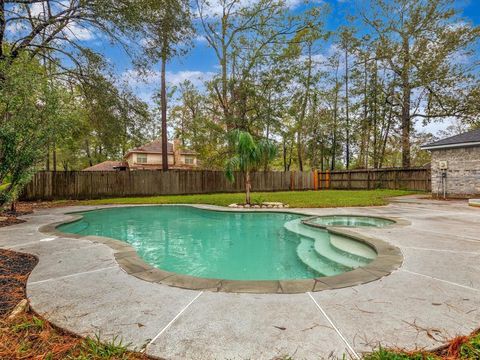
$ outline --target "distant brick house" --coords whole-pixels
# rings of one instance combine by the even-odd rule
[[[124,161],[104,161],[104,162],[97,164],[82,170],[83,171],[117,171],[128,170],[128,163]]]
[[[131,150],[126,154],[125,159],[131,170],[144,169],[153,169],[157,170],[162,168],[162,144],[161,140],[156,140]],[[183,149],[181,148],[179,140],[174,140],[174,143],[168,142],[167,145],[167,151],[169,168],[176,169],[191,169],[197,167],[197,153],[191,150]]]
[[[161,140],[155,140],[151,142],[131,150],[125,155],[124,161],[106,161],[83,170],[84,171],[111,171],[134,170],[162,170],[162,144]],[[173,142],[168,142],[167,147],[167,152],[169,169],[194,169],[198,167],[197,152],[182,148],[178,139]]]
[[[431,165],[432,187],[432,193],[435,195],[443,196],[444,192],[447,197],[472,197],[480,195],[480,129],[471,131],[447,138],[422,146],[422,149],[431,151],[432,157]]]

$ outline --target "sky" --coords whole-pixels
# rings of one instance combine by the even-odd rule
[[[200,86],[204,81],[212,77],[218,70],[218,63],[213,51],[199,32],[194,41],[194,46],[187,55],[172,60],[167,67],[167,80],[169,84],[176,85],[187,79]],[[76,36],[83,36],[85,42],[90,42],[91,46],[104,53],[120,78],[128,82],[139,97],[151,104],[153,95],[159,86],[159,76],[150,76],[147,80],[139,78],[129,58],[121,47],[109,45],[105,40],[98,38],[93,34],[84,33],[81,29],[74,29]],[[326,19],[326,30],[334,31],[342,25],[347,24],[347,15],[355,14],[355,10],[362,4],[363,0],[311,0],[311,2],[323,2],[328,3],[331,12]],[[462,9],[463,17],[475,24],[480,24],[480,0],[456,0],[455,5]],[[420,123],[416,125],[417,129],[436,134],[448,126],[450,122],[446,121],[442,123],[431,123],[424,128]],[[293,13],[301,12],[303,6],[301,0],[287,0]],[[326,43],[322,51],[326,54],[330,45]]]

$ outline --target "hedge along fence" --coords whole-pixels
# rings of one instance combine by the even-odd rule
[[[27,186],[22,196],[22,200],[91,199],[113,197],[149,196],[234,192],[241,192],[245,190],[244,178],[240,172],[235,173],[235,182],[228,182],[223,171],[191,170],[172,170],[166,171],[144,170],[136,171],[107,171],[103,172],[95,171],[90,172],[86,171],[52,172],[42,171],[35,174],[32,180]],[[255,172],[251,174],[252,191],[271,191],[310,190],[314,188],[312,172]]]
[[[94,199],[98,198],[144,196],[194,194],[236,192],[243,192],[245,188],[244,179],[241,173],[235,173],[236,182],[228,182],[223,171],[191,170],[171,170],[167,171],[143,170],[137,171],[107,171],[103,172],[95,171],[90,172],[86,171],[52,172],[42,171],[35,174],[32,180],[27,186],[22,196],[22,200]],[[266,172],[255,172],[251,174],[252,191],[282,191],[336,189],[401,189],[427,191],[431,190],[430,170],[423,168],[403,169],[358,170],[329,172],[308,171],[300,172],[293,171],[285,172],[274,171]]]

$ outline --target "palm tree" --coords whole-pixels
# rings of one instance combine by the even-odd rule
[[[226,177],[230,181],[235,182],[234,171],[238,170],[243,173],[245,180],[246,204],[250,204],[250,195],[251,185],[250,172],[262,164],[266,164],[275,158],[277,154],[277,146],[271,141],[266,139],[262,139],[257,142],[255,141],[250,133],[246,131],[234,130],[230,133],[230,139],[232,147],[236,155],[227,160],[225,168]]]

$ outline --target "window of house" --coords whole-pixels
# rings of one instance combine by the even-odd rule
[[[185,164],[190,165],[194,165],[194,157],[189,156],[185,156]]]
[[[137,154],[137,163],[142,164],[146,164],[147,162],[147,154]]]

